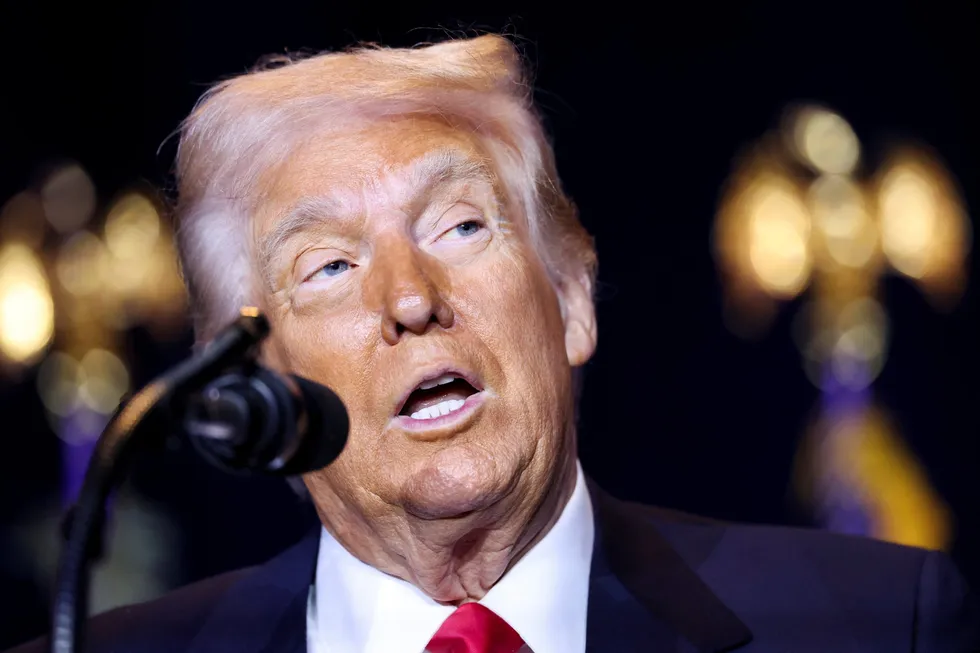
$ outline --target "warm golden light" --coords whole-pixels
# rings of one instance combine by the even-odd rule
[[[119,259],[130,261],[149,255],[153,250],[160,236],[160,219],[156,208],[150,200],[141,194],[134,193],[124,197],[113,206],[106,219],[105,230],[106,245],[113,256]]]
[[[924,151],[908,149],[891,157],[884,167],[878,181],[878,218],[883,252],[894,269],[916,281],[934,303],[947,307],[962,294],[966,281],[966,258],[971,242],[970,225],[958,193],[945,168]]]
[[[882,184],[880,200],[880,222],[883,250],[895,268],[910,277],[918,278],[923,275],[928,258],[928,254],[936,234],[939,219],[936,192],[928,180],[914,170],[903,166],[891,171]]]
[[[109,276],[107,253],[102,241],[90,232],[84,231],[73,235],[61,248],[57,256],[55,268],[57,276],[62,286],[70,293],[77,296],[85,296],[105,291],[105,284]]]
[[[821,234],[830,261],[839,265],[854,268],[862,268],[871,261],[876,251],[877,239],[876,227],[868,212],[862,190],[849,178],[837,175],[824,175],[817,179],[810,188],[808,198],[813,215],[815,231]]]
[[[134,295],[149,286],[149,273],[153,262],[150,257],[144,257],[132,259],[125,259],[112,257],[107,261],[108,269],[108,280],[111,290],[115,291],[124,296]]]
[[[881,411],[873,409],[867,412],[839,422],[825,424],[829,431],[826,459],[817,463],[844,476],[843,480],[866,500],[873,520],[872,536],[886,541],[936,550],[946,549],[950,543],[952,520],[949,509],[931,486],[928,475],[914,455],[896,434],[895,429]]]
[[[799,156],[817,172],[840,175],[849,174],[855,170],[860,154],[860,145],[855,133],[847,121],[837,114],[822,108],[810,107],[798,112],[792,128],[795,149]]]
[[[76,164],[72,164],[60,168],[47,178],[41,190],[41,198],[45,216],[54,228],[61,233],[70,233],[82,227],[94,214],[96,207],[96,192],[93,183],[82,167]]]
[[[875,410],[867,388],[881,372],[888,352],[889,326],[885,310],[876,299],[886,263],[914,280],[930,300],[944,308],[952,305],[965,289],[970,224],[951,177],[943,166],[921,149],[907,149],[892,155],[869,181],[859,174],[860,144],[853,129],[840,115],[818,106],[807,106],[787,114],[781,133],[764,136],[734,168],[717,215],[713,234],[727,305],[739,309],[729,327],[741,335],[759,336],[761,326],[771,324],[778,300],[793,299],[810,283],[812,296],[794,319],[793,336],[802,354],[807,377],[824,392],[818,419],[797,462],[796,482],[826,528],[939,550],[949,545],[951,519],[948,511],[913,454],[907,450],[882,412]],[[803,165],[786,165],[792,158]]]
[[[186,289],[181,278],[177,262],[177,256],[173,241],[170,237],[161,237],[148,258],[147,281],[139,294],[133,297],[132,308],[158,337],[165,339],[171,338],[182,326],[186,314],[187,300]]]
[[[0,350],[7,358],[16,362],[26,362],[42,351],[52,338],[54,331],[54,306],[46,276],[41,263],[28,247],[18,244],[11,244],[0,250]]]
[[[770,179],[758,186],[751,198],[748,210],[749,222],[749,259],[759,284],[770,294],[777,297],[793,297],[803,290],[808,280],[811,266],[811,260],[809,248],[810,219],[806,208],[793,187],[776,179]]]

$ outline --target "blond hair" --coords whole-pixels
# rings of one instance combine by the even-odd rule
[[[520,55],[510,41],[494,34],[409,49],[369,47],[299,59],[275,57],[251,72],[220,83],[207,92],[182,125],[177,159],[178,203],[178,249],[192,304],[198,341],[206,341],[250,299],[253,276],[247,217],[258,201],[256,184],[260,174],[271,165],[288,160],[290,151],[310,130],[337,130],[405,116],[433,116],[476,134],[490,155],[509,198],[523,210],[531,234],[555,283],[568,274],[593,286],[597,264],[592,239],[579,222],[576,209],[561,188],[551,147],[535,110]]]

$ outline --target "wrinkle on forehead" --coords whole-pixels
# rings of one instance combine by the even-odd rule
[[[294,237],[325,226],[325,220],[334,223],[362,219],[373,197],[383,203],[395,197],[400,209],[412,214],[422,209],[439,185],[482,181],[491,188],[498,201],[503,197],[498,178],[487,155],[479,148],[474,135],[451,129],[447,125],[408,121],[385,126],[376,131],[327,140],[328,147],[323,147],[323,139],[314,140],[268,175],[263,210],[257,211],[254,229],[260,274],[274,288],[274,263],[279,253]]]

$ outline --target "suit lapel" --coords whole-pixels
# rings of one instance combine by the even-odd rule
[[[591,574],[587,636],[590,650],[676,650],[677,636],[701,653],[731,651],[749,642],[752,633],[716,595],[659,532],[649,517],[637,508],[613,498],[590,482],[589,486],[596,522],[596,536]]]
[[[229,589],[225,596],[215,607],[190,647],[187,653],[306,653],[306,620],[308,592],[314,577],[320,531],[318,527],[301,541],[266,564],[257,568]]]
[[[589,585],[588,608],[586,628],[586,653],[636,653],[645,652],[668,653],[675,652],[678,635],[661,620],[653,618],[648,608],[637,599],[609,567],[602,539],[603,534],[597,525]]]

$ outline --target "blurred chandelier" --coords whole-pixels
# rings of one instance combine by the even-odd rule
[[[844,118],[823,106],[807,105],[790,108],[779,128],[762,137],[738,160],[723,193],[713,232],[715,253],[724,286],[726,318],[732,330],[743,336],[758,336],[768,328],[780,304],[806,294],[808,299],[796,319],[795,334],[808,378],[823,392],[820,409],[798,459],[797,488],[827,528],[937,549],[949,545],[949,512],[929,485],[924,471],[900,440],[884,411],[873,405],[869,388],[886,361],[888,336],[888,315],[878,299],[882,275],[891,272],[912,280],[937,308],[951,308],[964,289],[971,228],[955,185],[943,166],[925,148],[901,147],[891,152],[876,171],[862,169],[859,138]]]

